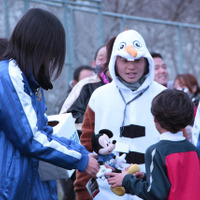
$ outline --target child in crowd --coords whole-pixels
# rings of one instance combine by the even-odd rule
[[[195,146],[183,137],[182,129],[184,129],[192,120],[194,111],[193,104],[188,95],[184,92],[167,89],[156,96],[153,100],[151,110],[154,117],[155,125],[160,134],[160,141],[148,148],[145,154],[146,177],[141,171],[139,174],[132,175],[125,172],[119,173],[107,173],[108,177],[108,183],[114,187],[121,186],[125,187],[127,193],[135,194],[143,199],[157,199],[162,200],[166,199],[171,200],[171,199],[188,200],[200,200],[200,154]]]

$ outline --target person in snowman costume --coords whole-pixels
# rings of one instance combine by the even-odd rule
[[[126,163],[124,163],[124,167],[128,166],[132,163],[136,163],[140,165],[141,171],[144,171],[144,153],[149,146],[159,141],[159,134],[155,127],[153,117],[150,110],[152,101],[154,97],[166,88],[154,81],[154,61],[147,48],[143,38],[136,30],[127,30],[120,33],[107,48],[107,60],[109,63],[109,72],[113,81],[95,90],[90,98],[87,109],[85,113],[82,129],[81,142],[86,148],[88,150],[92,152],[91,139],[93,133],[97,133],[102,129],[108,129],[113,132],[113,139],[117,141],[115,149],[113,153],[118,156],[126,153]],[[137,196],[128,194],[121,196],[117,196],[111,191],[108,183],[100,178],[97,179],[100,192],[93,198],[96,200],[108,199],[123,200],[131,200],[139,199]],[[77,178],[75,182],[76,200],[81,200],[92,199],[85,186],[90,179],[91,178],[84,173],[77,172]]]

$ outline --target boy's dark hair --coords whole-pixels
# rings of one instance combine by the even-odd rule
[[[73,77],[73,79],[77,81],[78,82],[79,81],[79,77],[82,70],[87,70],[94,71],[94,68],[90,67],[92,66],[86,65],[82,65],[78,67],[74,70]]]
[[[151,111],[153,115],[160,125],[163,128],[173,133],[176,133],[187,126],[188,125],[193,121],[194,111],[194,105],[193,103],[187,94],[181,91],[175,90],[166,89],[159,94],[153,99],[152,104]]]
[[[158,58],[158,57],[162,59],[163,59],[162,55],[159,53],[155,52],[151,52],[151,56],[154,58]]]
[[[8,47],[2,59],[14,59],[17,63],[22,72],[24,73],[27,78],[32,74],[35,79],[42,88],[47,89],[52,89],[53,87],[51,82],[51,78],[54,74],[54,80],[59,76],[62,70],[65,58],[66,45],[65,40],[65,32],[63,27],[61,23],[57,17],[51,13],[41,9],[35,8],[29,10],[20,20],[15,27],[10,39]],[[56,71],[55,75],[54,73],[55,69]]]

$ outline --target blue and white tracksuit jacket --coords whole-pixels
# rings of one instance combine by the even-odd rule
[[[47,125],[48,120],[45,114],[46,109],[45,102],[42,91],[34,80],[28,80],[21,71],[14,61],[9,61],[5,60],[0,62],[0,199],[18,199],[22,200],[43,199],[57,199],[56,192],[56,186],[55,181],[50,181],[42,182],[39,177],[38,170],[38,164],[39,160],[43,160],[67,169],[77,168],[80,171],[84,171],[88,163],[88,151],[82,146],[70,140],[52,135],[53,129]]]

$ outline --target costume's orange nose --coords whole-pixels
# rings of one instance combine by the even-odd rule
[[[135,48],[133,46],[129,45],[130,46],[126,46],[125,49],[127,52],[135,58],[137,56],[137,52]]]

